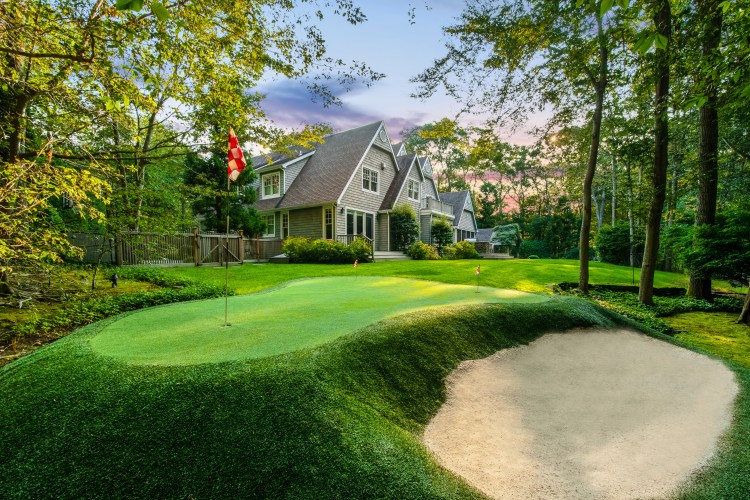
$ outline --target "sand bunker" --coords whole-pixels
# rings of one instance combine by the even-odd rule
[[[502,351],[486,359],[462,363],[448,379],[448,400],[425,431],[424,441],[442,464],[490,496],[498,498],[660,498],[675,492],[681,483],[713,454],[717,440],[731,422],[732,403],[738,391],[733,373],[720,362],[628,330],[587,330],[546,335],[528,346]]]

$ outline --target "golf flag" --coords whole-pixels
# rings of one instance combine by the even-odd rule
[[[476,266],[478,267],[476,268],[475,273],[477,276],[480,275],[480,266]]]
[[[353,264],[354,268],[356,269],[358,266],[358,260],[355,260]]]
[[[229,128],[229,141],[228,164],[228,176],[231,181],[236,181],[236,180],[246,165],[245,161],[236,136],[232,128]]]

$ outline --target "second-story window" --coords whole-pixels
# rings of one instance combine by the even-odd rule
[[[417,181],[409,179],[407,184],[407,188],[408,198],[414,200],[419,200],[419,184]]]
[[[263,191],[262,192],[263,198],[271,198],[280,196],[280,173],[275,173],[263,175],[262,180]]]
[[[376,193],[378,192],[378,172],[369,168],[363,167],[362,186],[363,190],[370,191]]]

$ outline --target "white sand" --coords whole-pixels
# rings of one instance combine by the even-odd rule
[[[580,330],[561,334],[548,334],[527,346],[501,351],[486,359],[464,362],[448,377],[448,400],[425,430],[425,442],[441,464],[492,497],[505,499],[648,498],[668,496],[714,453],[717,440],[730,424],[733,400],[739,391],[732,372],[718,361],[628,330]]]

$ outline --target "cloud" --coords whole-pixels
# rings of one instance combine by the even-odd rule
[[[324,107],[321,101],[315,101],[303,82],[287,80],[287,81],[267,83],[258,90],[267,96],[261,103],[261,107],[269,118],[278,126],[285,128],[299,128],[305,124],[320,123],[327,123],[336,131],[342,131],[382,120],[386,123],[389,134],[394,140],[400,140],[400,132],[405,129],[421,125],[425,113],[414,113],[411,117],[378,115],[347,102],[347,97],[365,92],[367,87],[360,85],[348,92],[341,86],[332,88],[333,93],[342,99],[342,104]]]

